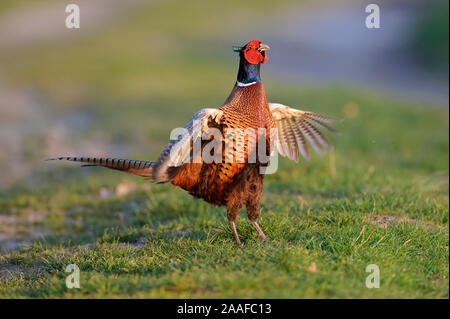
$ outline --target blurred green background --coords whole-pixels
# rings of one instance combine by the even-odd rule
[[[66,3],[57,0],[0,2],[0,248],[0,292],[3,297],[103,296],[184,297],[448,297],[448,3],[444,1],[381,1],[381,29],[368,29],[364,26],[366,1],[150,1],[77,1],[81,10],[81,29],[68,30],[64,27]],[[271,46],[268,63],[262,67],[262,76],[269,101],[346,119],[340,127],[342,134],[330,136],[336,149],[330,154],[297,164],[281,159],[278,174],[266,177],[262,223],[274,240],[270,247],[261,246],[243,218],[238,226],[251,245],[245,253],[235,252],[224,211],[190,199],[184,192],[101,169],[82,169],[68,165],[44,162],[45,158],[60,156],[106,156],[151,160],[157,157],[173,128],[182,126],[202,107],[219,107],[227,97],[236,78],[238,58],[230,46],[244,44],[255,37]],[[384,290],[373,291],[361,286],[365,266],[376,256],[393,275]],[[63,289],[64,265],[76,259],[89,273],[89,289],[73,293]],[[347,245],[361,233],[373,230],[375,235],[370,235],[365,244],[374,248],[369,253],[362,247]],[[125,242],[138,252],[118,252]],[[251,284],[235,285],[244,275]],[[228,259],[220,270],[216,263]],[[257,280],[266,277],[267,286]],[[139,244],[143,238],[151,244]],[[314,271],[313,261],[321,271]]]

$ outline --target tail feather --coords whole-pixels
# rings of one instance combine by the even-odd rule
[[[60,157],[56,158],[52,158],[47,160],[62,160],[85,163],[81,167],[92,166],[100,166],[109,168],[140,176],[147,178],[152,179],[154,162],[149,161],[131,160],[126,159],[106,158],[80,157]]]

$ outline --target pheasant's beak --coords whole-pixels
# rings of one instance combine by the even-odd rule
[[[258,50],[261,52],[267,51],[270,50],[270,47],[267,45],[261,43],[259,46]]]

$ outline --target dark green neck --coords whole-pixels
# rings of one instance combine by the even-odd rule
[[[255,82],[259,82],[261,81],[260,74],[260,63],[256,64],[258,65],[248,63],[245,58],[242,52],[240,54],[240,61],[238,73],[237,77],[237,81],[242,83],[245,84]]]

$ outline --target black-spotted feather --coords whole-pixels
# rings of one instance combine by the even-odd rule
[[[152,179],[153,168],[154,162],[148,161],[133,160],[112,158],[81,157],[59,157],[57,158],[52,158],[47,160],[63,160],[83,163],[82,167],[91,166],[99,166],[117,170],[151,179]]]

